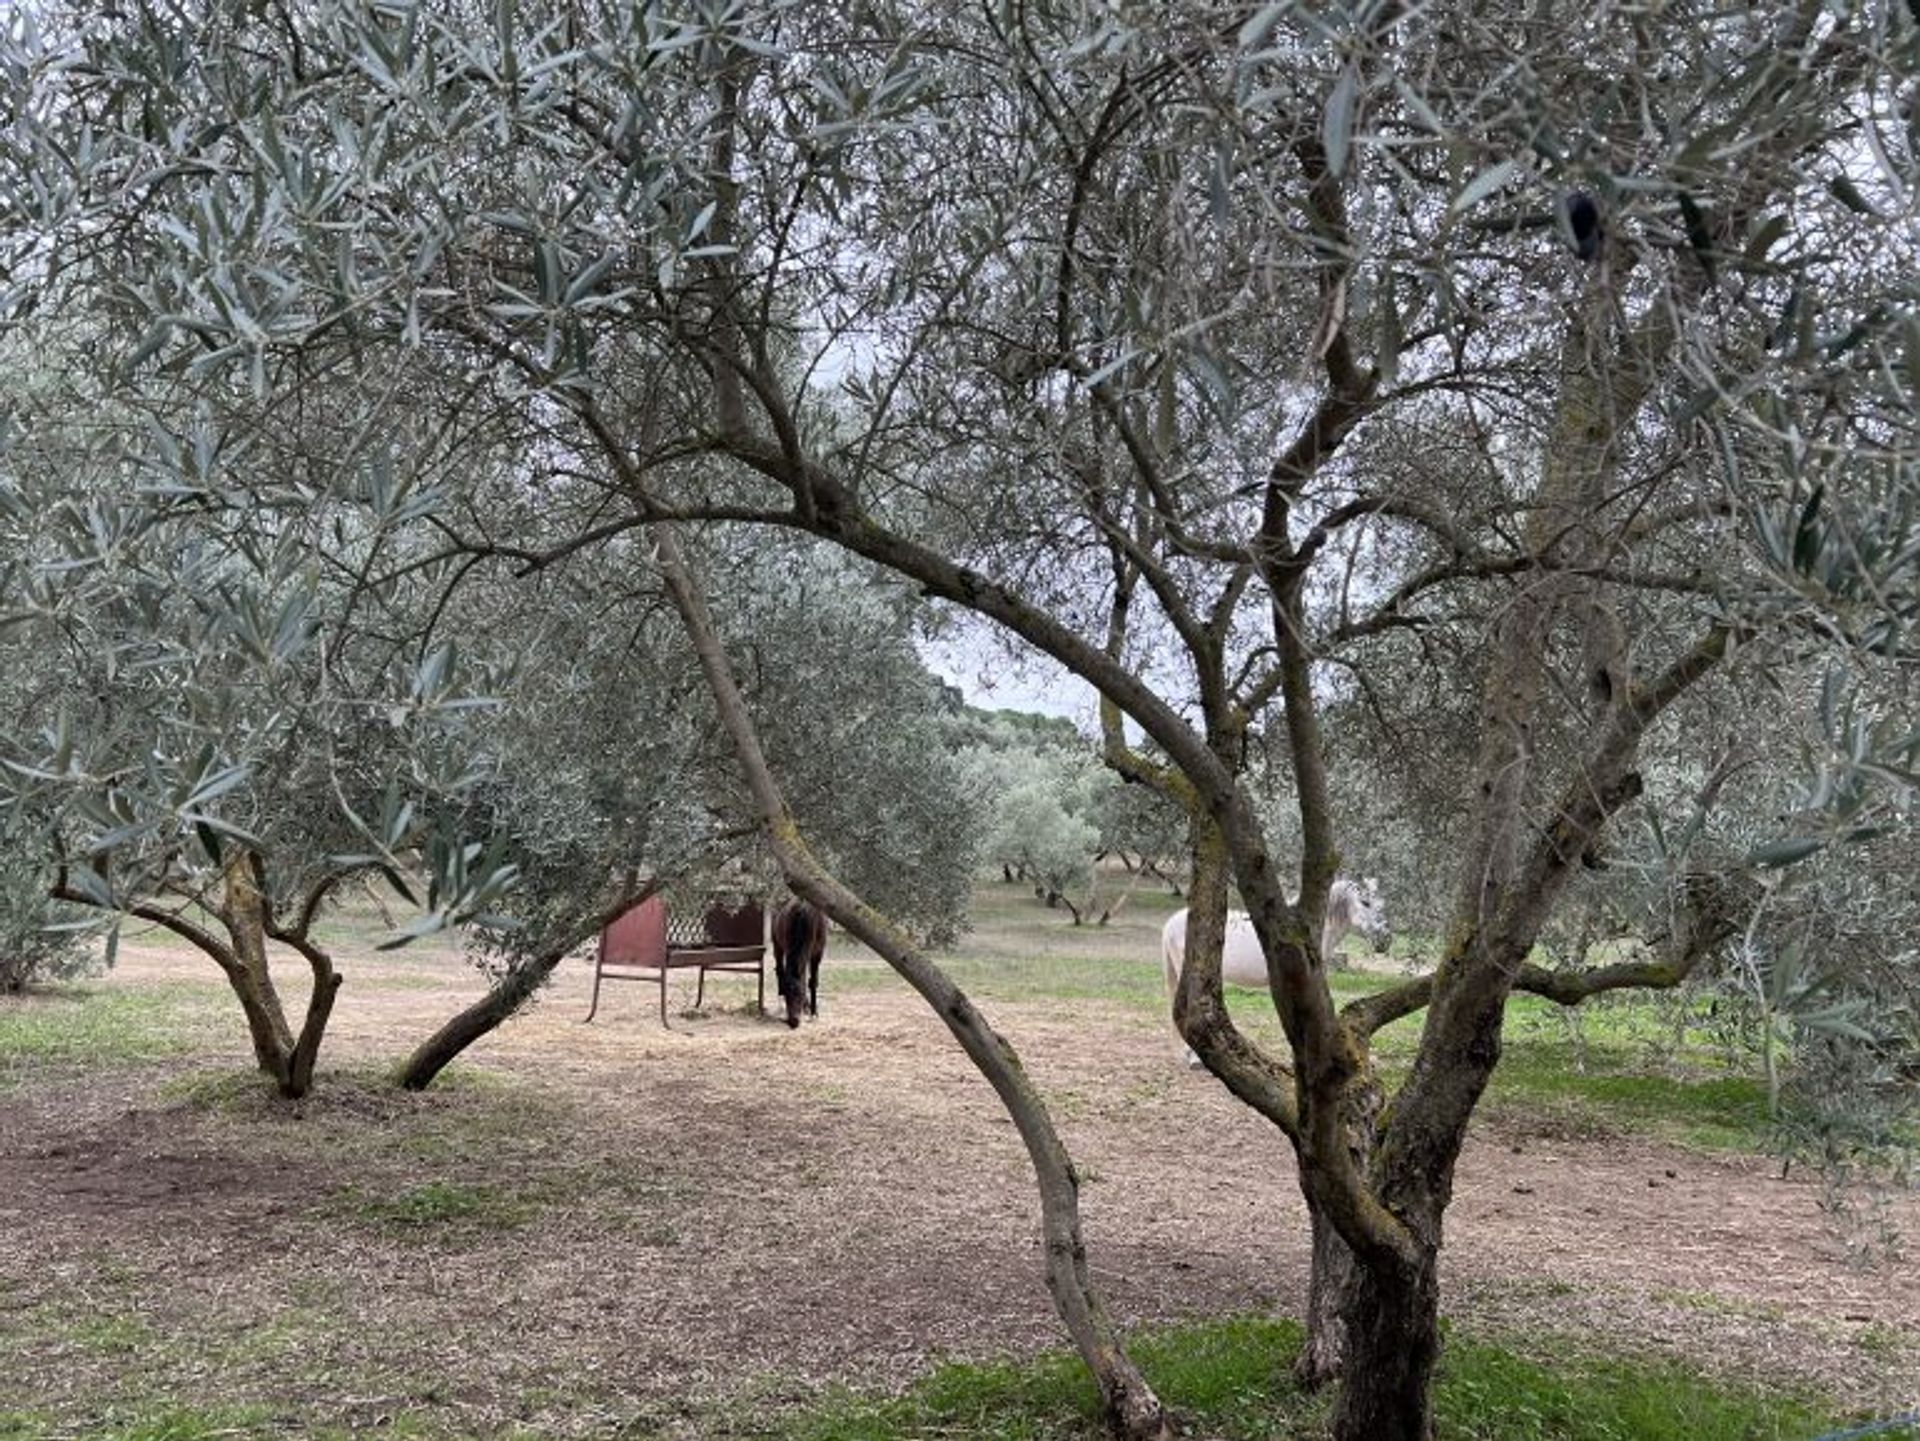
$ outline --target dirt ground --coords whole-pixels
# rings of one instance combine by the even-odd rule
[[[793,1033],[742,1008],[752,983],[716,978],[708,1012],[662,1031],[649,987],[610,986],[594,1024],[583,1026],[590,965],[569,960],[541,1005],[474,1050],[466,1079],[416,1098],[391,1094],[368,1079],[479,989],[476,975],[451,954],[352,959],[314,1097],[295,1108],[205,1078],[240,1069],[245,1041],[236,1012],[212,1011],[206,1047],[161,1064],[0,1090],[0,1413],[11,1407],[81,1422],[155,1394],[265,1407],[295,1433],[317,1419],[360,1430],[405,1413],[476,1431],[520,1422],[551,1434],[706,1434],[834,1383],[899,1384],[940,1356],[987,1356],[1062,1344],[1041,1278],[1034,1194],[1015,1134],[989,1091],[924,1007],[903,986],[845,983],[858,961],[829,960],[822,1018]],[[1822,1210],[1820,1186],[1761,1161],[1511,1122],[1483,1132],[1465,1154],[1449,1219],[1445,1304],[1457,1324],[1546,1358],[1582,1349],[1681,1356],[1722,1375],[1801,1383],[1883,1415],[1920,1405],[1920,1276],[1908,1261],[1856,1264]],[[987,1006],[1045,1088],[1086,1181],[1083,1210],[1097,1281],[1127,1324],[1254,1310],[1299,1311],[1308,1262],[1303,1207],[1282,1139],[1204,1075],[1186,1070],[1165,1027],[1118,1004],[1054,1002]],[[104,988],[210,980],[204,961],[130,944]],[[472,1202],[444,1224],[415,1226],[407,1207]],[[1920,1236],[1920,1200],[1894,1200],[1887,1219]]]

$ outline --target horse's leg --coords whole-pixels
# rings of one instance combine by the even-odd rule
[[[1321,942],[1321,963],[1327,970],[1342,970],[1346,968],[1343,954],[1340,948],[1350,927],[1348,919],[1337,912],[1330,912],[1323,926]]]

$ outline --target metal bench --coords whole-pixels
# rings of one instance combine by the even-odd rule
[[[714,905],[695,915],[672,915],[661,897],[655,895],[629,910],[601,931],[596,953],[592,998],[583,1024],[591,1021],[597,1012],[602,980],[658,981],[661,1021],[668,1029],[667,982],[671,970],[697,969],[696,1008],[703,1002],[705,974],[709,971],[752,973],[758,977],[760,1008],[765,1009],[766,918],[763,907],[750,903],[736,908]]]

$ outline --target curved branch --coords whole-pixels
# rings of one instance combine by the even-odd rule
[[[790,885],[885,959],[927,1001],[1000,1098],[1028,1150],[1040,1191],[1047,1282],[1061,1316],[1099,1385],[1109,1419],[1119,1435],[1170,1439],[1174,1433],[1160,1400],[1123,1351],[1118,1331],[1093,1287],[1079,1221],[1078,1177],[1044,1103],[1009,1043],[996,1032],[961,989],[888,920],[853,894],[817,861],[796,824],[768,764],[701,592],[684,564],[671,527],[655,529],[657,561],[700,662],[722,722],[731,739],[772,848]]]
[[[211,932],[164,909],[144,902],[127,906],[107,907],[67,883],[64,867],[48,893],[50,898],[101,910],[114,910],[160,926],[178,935],[213,959],[231,977],[241,972],[240,962],[232,949]]]

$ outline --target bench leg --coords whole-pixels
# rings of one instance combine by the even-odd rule
[[[601,968],[596,960],[589,1013],[583,1019],[582,1024],[590,1023],[596,1014],[601,982]]]

